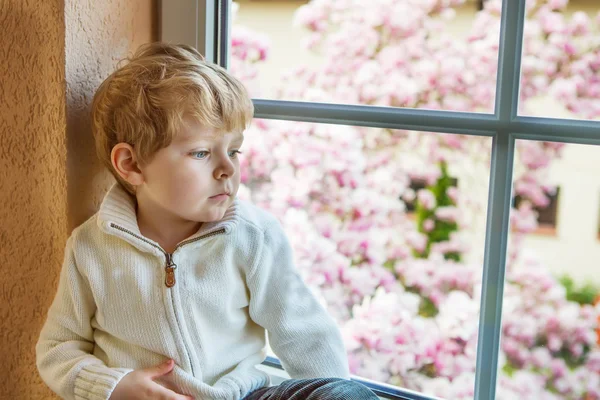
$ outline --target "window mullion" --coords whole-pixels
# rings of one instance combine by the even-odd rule
[[[197,39],[198,26],[203,24],[198,15],[198,0],[188,1],[176,0],[171,2],[163,1],[160,2],[160,40],[173,43],[185,44],[196,47],[198,46]]]
[[[481,299],[476,369],[475,400],[491,400],[495,398],[501,331],[501,319],[508,231],[511,200],[512,177],[515,141],[509,129],[500,129],[493,140],[487,215],[484,263]],[[518,106],[521,56],[524,21],[525,0],[503,0],[502,10],[495,113],[501,125],[510,127],[512,121],[516,119]]]
[[[218,54],[218,64],[224,68],[228,69],[229,67],[230,48],[231,38],[231,21],[232,17],[231,8],[231,0],[218,0],[218,18],[219,24],[217,32]]]
[[[495,398],[499,348],[500,344],[501,320],[506,254],[512,193],[512,177],[515,141],[514,137],[507,132],[503,132],[493,138],[487,213],[484,263],[482,283],[476,369],[475,394],[475,400],[491,400]]]
[[[411,129],[423,131],[487,136],[491,137],[502,127],[493,115],[489,114],[468,113],[420,109],[340,104],[254,99],[255,111],[254,117],[259,118],[308,122],[397,129]]]
[[[496,83],[496,99],[495,104],[496,114],[500,121],[505,122],[513,121],[517,117],[519,96],[520,71],[525,17],[525,6],[526,0],[504,0],[502,8],[499,50],[498,73]]]
[[[551,118],[529,117],[518,116],[514,121],[510,123],[516,139],[534,140],[538,140],[591,145],[600,145],[600,124],[596,121],[555,119]]]
[[[219,60],[217,59],[218,53],[218,4],[219,0],[197,0],[198,7],[197,11],[198,19],[197,17],[198,22],[196,27],[197,31],[197,43],[196,47],[201,54],[203,54],[206,60],[216,64]]]

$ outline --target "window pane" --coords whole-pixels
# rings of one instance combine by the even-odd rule
[[[256,120],[247,131],[242,157],[243,184],[241,195],[277,215],[289,236],[300,273],[337,321],[343,333],[353,374],[451,400],[473,398],[482,267],[489,174],[491,139],[479,137],[273,120]],[[413,211],[407,212],[406,204],[411,202]]]
[[[231,50],[231,70],[252,88],[253,97],[274,99],[479,112],[494,112],[500,18],[499,12],[478,12],[479,1],[453,0],[381,0],[373,1],[351,0],[344,1],[328,0],[297,1],[239,0],[234,8]]]
[[[528,9],[525,22],[521,76],[521,85],[519,111],[521,115],[562,118],[599,120],[600,116],[600,4],[595,0],[560,0],[556,1],[527,2]]]
[[[598,213],[600,206],[600,178],[596,172],[600,158],[600,147],[519,140],[517,146],[513,192],[521,198],[517,208],[512,210],[505,288],[497,395],[497,400],[540,399],[600,400],[600,344],[598,334],[600,330],[600,239],[598,235]],[[549,229],[548,222],[553,219],[555,223]],[[529,171],[523,169],[522,165],[530,165]]]

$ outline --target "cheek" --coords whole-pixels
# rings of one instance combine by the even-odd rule
[[[195,169],[193,165],[187,165],[184,163],[176,164],[166,163],[157,168],[153,169],[151,177],[153,181],[153,185],[154,189],[162,194],[163,200],[169,203],[178,203],[185,200],[189,197],[197,196],[199,191],[206,187],[208,179]]]
[[[162,202],[169,208],[181,212],[188,212],[192,210],[201,203],[208,192],[206,184],[198,179],[192,179],[190,175],[184,175],[180,174],[176,176],[173,176],[166,182],[162,190]]]
[[[235,173],[232,178],[232,180],[238,184],[240,184],[239,183],[241,179],[241,172],[242,172],[240,168],[239,159],[235,168]]]
[[[241,179],[241,175],[242,171],[240,165],[240,160],[238,159],[236,159],[235,164],[235,173],[233,177],[233,180],[238,184],[240,183]]]
[[[210,189],[211,177],[206,174],[206,172],[192,170],[190,169],[181,169],[172,175],[170,185],[182,198],[192,197],[196,197]]]

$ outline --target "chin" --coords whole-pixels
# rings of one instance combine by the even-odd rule
[[[233,199],[226,202],[217,205],[211,204],[205,206],[203,210],[198,214],[197,220],[200,222],[215,222],[221,220],[224,216],[227,211],[233,203]]]
[[[206,214],[202,220],[204,222],[215,222],[220,220],[224,217],[226,209],[222,211],[213,212]]]

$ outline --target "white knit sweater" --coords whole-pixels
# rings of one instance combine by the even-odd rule
[[[153,366],[171,358],[175,360],[174,371],[165,378],[183,394],[191,395],[198,399],[240,400],[250,391],[269,384],[268,375],[254,367],[265,359],[265,330],[269,331],[269,343],[292,378],[325,377],[349,377],[347,361],[341,337],[335,324],[304,284],[293,266],[291,249],[281,227],[275,218],[248,203],[237,200],[221,221],[203,224],[199,232],[179,245],[172,255],[165,253],[156,242],[142,236],[137,225],[134,199],[116,184],[106,196],[98,213],[74,231],[68,241],[57,293],[36,346],[37,366],[42,378],[51,389],[65,399],[108,399],[121,378],[134,369]],[[170,257],[175,266],[168,267]]]

